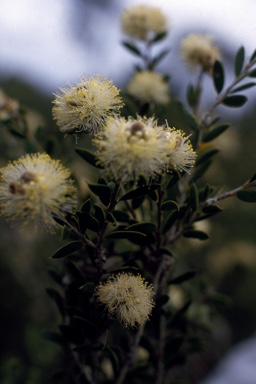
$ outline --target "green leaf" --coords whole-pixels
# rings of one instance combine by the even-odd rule
[[[198,207],[199,203],[199,197],[198,190],[195,184],[193,183],[190,188],[189,193],[189,203],[192,210],[192,211],[196,211]]]
[[[209,237],[205,232],[197,230],[189,230],[185,232],[184,231],[183,236],[187,238],[192,238],[201,240],[205,240],[209,238]]]
[[[178,206],[177,202],[176,202],[172,200],[168,200],[164,202],[161,207],[161,210],[166,211],[168,211],[179,210],[179,206]]]
[[[242,70],[244,62],[245,56],[245,50],[243,46],[239,48],[235,57],[234,66],[235,75],[238,77],[240,74]]]
[[[250,64],[256,57],[256,49],[255,49],[250,58]]]
[[[88,184],[89,187],[92,192],[99,197],[102,203],[106,206],[108,206],[110,202],[111,195],[109,187],[103,184]]]
[[[107,221],[114,225],[115,223],[116,225],[116,220],[113,214],[109,212],[108,212],[106,216]]]
[[[202,164],[206,161],[213,157],[213,156],[219,152],[219,150],[217,149],[210,149],[208,150],[207,150],[200,154],[197,158],[195,165],[198,166]]]
[[[161,53],[154,58],[152,60],[148,65],[148,69],[151,70],[153,70],[157,65],[169,52],[169,50],[163,50]]]
[[[162,40],[167,36],[167,32],[160,32],[162,33],[158,33],[151,41],[153,43],[158,42]]]
[[[103,168],[103,167],[99,165],[97,156],[91,152],[83,148],[76,148],[75,150],[77,154],[81,156],[86,162],[95,167],[99,168]]]
[[[200,88],[196,87],[192,86],[194,85],[189,84],[187,88],[186,97],[188,103],[191,108],[195,107],[198,103],[199,98],[200,94]]]
[[[128,200],[136,198],[150,194],[153,190],[154,191],[160,187],[160,184],[152,184],[148,186],[142,186],[130,191],[124,195],[120,198],[120,201],[124,200]]]
[[[232,90],[230,93],[234,93],[248,89],[256,85],[256,83],[254,82],[251,82],[247,83],[238,87],[237,87],[233,89]]]
[[[125,212],[123,212],[118,210],[114,210],[112,213],[115,219],[119,222],[128,222],[129,220],[129,215]]]
[[[105,216],[104,212],[102,208],[96,204],[94,204],[95,215],[95,219],[98,221],[100,228],[101,229],[103,225],[105,220]]]
[[[91,200],[90,198],[86,200],[82,205],[80,211],[83,212],[90,213],[91,211],[92,205]]]
[[[249,72],[248,76],[251,77],[256,77],[256,69],[252,70],[251,72]]]
[[[225,106],[231,107],[235,107],[235,108],[243,106],[246,102],[248,100],[246,96],[242,95],[236,95],[232,96],[226,96],[222,102]]]
[[[164,235],[171,227],[177,219],[179,215],[179,212],[177,211],[172,211],[165,221],[163,225],[163,229],[162,231]]]
[[[100,225],[98,220],[90,214],[89,214],[85,212],[77,212],[77,214],[79,218],[79,223],[81,230],[81,232],[85,232],[86,228],[90,230],[98,233],[100,229]]]
[[[136,223],[131,225],[126,228],[126,230],[132,231],[136,231],[144,233],[155,232],[156,230],[156,225],[150,222],[145,222],[143,223]]]
[[[238,198],[239,199],[245,202],[256,202],[256,191],[254,190],[239,190],[236,195]]]
[[[202,210],[204,213],[208,213],[215,214],[221,212],[222,212],[222,208],[221,208],[217,205],[207,205],[209,206],[205,206]]]
[[[172,171],[172,174],[170,180],[169,179],[168,183],[166,187],[166,190],[168,190],[173,187],[173,186],[177,184],[177,183],[180,179],[181,178],[181,174],[180,173],[176,171]]]
[[[218,61],[215,61],[213,68],[213,81],[216,89],[219,94],[222,90],[224,85],[224,70],[223,66],[221,62],[217,60]]]
[[[210,131],[206,133],[205,133],[202,139],[203,142],[208,142],[218,137],[219,136],[229,128],[231,126],[228,124],[225,124],[218,126],[214,128]]]
[[[196,271],[194,270],[190,270],[192,271],[189,271],[176,277],[172,278],[169,281],[168,279],[168,284],[180,284],[193,278],[196,276]]]
[[[128,49],[129,51],[138,56],[141,56],[141,52],[140,51],[135,45],[130,42],[125,41],[121,43],[123,44],[122,45]]]
[[[209,159],[195,169],[195,171],[192,176],[191,181],[194,181],[202,177],[211,165],[212,161],[213,160]]]
[[[123,230],[125,231],[115,231],[108,234],[105,237],[109,239],[127,239],[127,240],[145,237],[146,235],[140,232],[134,231],[129,231]]]
[[[71,254],[77,251],[82,248],[83,244],[81,242],[77,241],[74,241],[67,244],[56,251],[52,257],[53,258],[61,258]]]

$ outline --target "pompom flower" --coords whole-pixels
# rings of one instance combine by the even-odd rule
[[[206,72],[210,72],[211,74],[213,64],[217,60],[219,60],[221,55],[219,49],[214,45],[212,41],[212,37],[208,35],[195,34],[191,34],[182,40],[181,45],[181,56],[183,57],[184,61],[188,63],[192,67],[200,66]]]
[[[70,177],[70,171],[63,166],[59,160],[53,160],[46,153],[27,155],[22,157],[16,161],[10,163],[1,170],[0,187],[0,214],[9,221],[13,221],[20,222],[26,225],[30,223],[35,224],[36,227],[41,226],[45,227],[48,231],[53,232],[57,225],[52,215],[63,216],[64,209],[72,209],[76,202],[76,189]]]
[[[128,120],[122,117],[116,118],[108,118],[104,131],[100,132],[94,140],[96,148],[96,154],[99,160],[99,164],[103,167],[106,174],[115,181],[122,182],[136,181],[142,175],[147,178],[152,176],[162,168],[165,161],[167,153],[166,139],[163,133],[163,128],[157,126],[157,122],[152,118],[144,119],[140,117],[134,120],[131,116]]]
[[[99,301],[106,306],[110,316],[114,316],[126,327],[135,327],[144,323],[148,320],[155,302],[152,298],[154,293],[152,285],[148,283],[139,275],[136,276],[129,273],[122,273],[109,278],[105,284],[101,283],[96,290],[96,296]]]
[[[135,74],[127,86],[127,90],[129,94],[130,94],[138,100],[144,103],[167,104],[170,99],[168,83],[164,80],[161,74],[150,71],[144,71],[142,72],[136,72]]]
[[[118,113],[123,104],[121,97],[119,97],[119,89],[113,85],[112,81],[97,76],[94,78],[81,78],[80,82],[75,86],[70,85],[64,88],[60,88],[60,92],[55,95],[53,111],[53,116],[60,128],[60,131],[67,134],[72,134],[78,132],[96,132],[104,126],[107,117]]]
[[[8,120],[17,116],[19,111],[19,102],[9,97],[0,89],[0,121],[4,121]]]
[[[160,33],[164,33],[168,31],[168,23],[166,18],[158,7],[149,6],[145,5],[141,5],[137,6],[132,6],[125,9],[121,16],[121,28],[124,34],[125,34],[132,38],[146,41],[156,35]]]
[[[166,163],[167,169],[170,168],[178,170],[182,170],[188,172],[189,168],[193,167],[195,162],[196,154],[192,147],[189,137],[185,136],[184,132],[175,128],[168,128],[164,131],[164,135],[166,139],[166,148],[165,150],[167,154]]]

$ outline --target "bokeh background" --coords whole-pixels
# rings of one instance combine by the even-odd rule
[[[86,180],[94,178],[91,170],[81,169],[81,165],[71,153],[76,145],[74,138],[61,136],[51,116],[53,93],[67,83],[75,83],[81,75],[89,76],[98,73],[113,80],[115,85],[124,88],[133,71],[137,58],[126,51],[121,43],[124,38],[120,30],[119,19],[121,13],[126,6],[140,4],[139,0],[22,0],[0,0],[0,87],[10,96],[20,101],[28,116],[29,129],[33,132],[38,126],[42,127],[42,140],[49,136],[49,145],[56,145],[57,153],[80,179],[82,193],[86,193]],[[1,384],[46,383],[49,373],[61,367],[64,358],[58,346],[40,337],[44,331],[57,329],[58,315],[55,307],[45,291],[45,287],[54,285],[46,269],[54,267],[49,257],[61,244],[57,236],[52,236],[13,229],[1,219],[0,317],[1,340],[0,369]],[[214,347],[204,358],[196,360],[196,377],[200,378],[210,373],[214,366],[233,345],[253,336],[256,322],[256,206],[233,199],[221,202],[224,212],[209,222],[201,223],[211,237],[207,242],[183,240],[177,247],[188,267],[203,270],[212,287],[226,297],[225,303],[216,304],[222,319],[215,330],[216,337]],[[172,96],[185,102],[186,85],[195,79],[195,73],[191,73],[181,60],[179,53],[179,42],[187,33],[207,33],[212,35],[222,52],[224,64],[227,72],[226,83],[233,78],[233,62],[236,51],[244,44],[247,60],[256,47],[256,2],[252,0],[157,0],[149,0],[142,3],[159,6],[170,20],[171,30],[163,45],[171,50],[157,70],[171,76],[170,86]],[[233,125],[215,144],[220,151],[219,157],[207,174],[207,179],[223,191],[234,188],[254,175],[256,159],[255,142],[256,98],[255,87],[246,92],[250,101],[239,110],[220,107],[218,111],[226,121],[231,121]],[[0,140],[0,166],[23,154],[24,148],[19,138],[9,137],[3,129]],[[203,109],[214,100],[215,92],[209,78],[204,84]],[[79,138],[79,146],[86,139]]]

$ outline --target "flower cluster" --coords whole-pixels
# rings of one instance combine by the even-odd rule
[[[109,277],[106,283],[102,283],[97,287],[96,296],[99,301],[106,306],[110,316],[114,315],[125,327],[135,327],[144,323],[148,320],[154,305],[154,301],[152,298],[154,293],[152,285],[148,283],[139,275],[136,276],[129,273],[123,273]]]
[[[60,128],[60,131],[67,134],[72,134],[78,132],[96,132],[104,126],[105,120],[108,116],[118,113],[123,104],[118,89],[114,86],[112,82],[98,76],[87,79],[83,77],[76,86],[68,86],[60,89],[60,93],[55,94],[55,96],[53,111],[53,116]]]
[[[127,92],[129,93],[138,100],[143,103],[166,104],[170,101],[170,99],[168,83],[166,82],[161,74],[150,71],[142,71],[140,72],[136,72],[132,79],[128,84],[127,88]]]
[[[134,39],[147,41],[147,40],[160,33],[166,33],[168,30],[168,24],[167,20],[165,16],[158,7],[154,7],[145,5],[141,5],[137,6],[128,7],[121,16],[121,26],[123,33]]]
[[[70,177],[70,171],[63,166],[59,160],[53,160],[46,154],[37,153],[32,155],[27,155],[14,162],[11,162],[1,170],[0,189],[0,213],[9,221],[21,222],[26,225],[32,223],[38,226],[42,226],[51,232],[58,226],[52,215],[63,216],[65,207],[72,208],[76,202],[76,189]]]
[[[140,117],[136,119],[119,117],[120,118],[108,118],[105,129],[94,140],[99,161],[100,165],[104,168],[106,174],[111,178],[119,182],[124,182],[135,181],[142,175],[147,178],[154,177],[155,174],[163,172],[167,168],[185,170],[194,165],[195,158],[195,154],[190,143],[184,133],[173,128],[171,129],[156,125],[157,121],[152,118],[144,119]]]
[[[208,35],[195,34],[191,34],[182,40],[181,45],[181,54],[183,58],[189,65],[193,67],[200,66],[203,70],[203,71],[211,73],[212,67],[215,61],[220,59],[220,52],[218,48],[212,43],[212,37]]]

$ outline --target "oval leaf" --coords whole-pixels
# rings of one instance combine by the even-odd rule
[[[250,77],[256,77],[256,69],[255,69],[251,71],[248,75]]]
[[[241,200],[245,202],[256,202],[256,191],[242,190],[238,192],[237,193],[237,197]]]
[[[53,258],[61,258],[71,254],[77,251],[81,248],[82,248],[83,244],[81,242],[77,241],[74,241],[67,244],[56,251],[52,257]]]
[[[130,231],[136,231],[144,233],[154,232],[156,231],[156,227],[155,224],[148,222],[149,223],[144,222],[146,223],[136,223],[129,226],[126,229]]]
[[[147,195],[159,188],[161,186],[158,184],[152,184],[149,186],[145,186],[139,187],[134,190],[130,191],[124,195],[120,198],[120,201],[125,200],[135,199],[136,198]]]
[[[112,232],[107,235],[106,234],[106,238],[113,239],[127,239],[127,240],[139,238],[147,236],[146,235],[140,232],[134,231],[115,231],[113,232]]]
[[[95,167],[100,168],[102,169],[103,167],[98,164],[98,159],[96,155],[89,151],[85,149],[81,148],[76,148],[75,150],[77,154],[81,156],[86,162]]]
[[[219,150],[217,149],[212,149],[205,151],[197,157],[196,163],[195,165],[197,166],[202,164],[206,161],[213,157],[213,156],[219,152]]]
[[[233,96],[227,96],[222,102],[225,106],[232,107],[239,107],[243,106],[246,102],[247,101],[247,97],[243,95],[235,95]],[[256,76],[256,73],[255,74]]]
[[[141,53],[139,49],[133,44],[129,42],[122,42],[123,46],[125,47],[131,52],[136,55],[141,56]]]
[[[245,55],[245,51],[243,45],[242,48],[241,46],[237,52],[235,59],[234,66],[235,75],[238,76],[239,76],[242,70],[244,62]]]
[[[216,89],[219,94],[222,90],[224,85],[224,69],[222,63],[217,60],[218,61],[215,61],[213,68],[213,81]]]
[[[248,89],[256,85],[256,83],[254,82],[250,82],[248,83],[247,83],[238,87],[234,88],[231,92],[232,93],[234,93]]]
[[[103,184],[89,184],[88,182],[88,185],[91,191],[100,198],[101,202],[106,206],[108,206],[110,202],[111,195],[110,190],[108,186]]]
[[[196,276],[196,272],[197,271],[193,270],[185,273],[176,277],[172,278],[169,281],[168,279],[168,284],[180,284],[193,278]]]
[[[222,134],[229,126],[228,124],[224,124],[219,126],[218,126],[214,128],[210,131],[206,133],[203,137],[202,141],[204,142],[208,142],[216,138]]]
[[[167,200],[169,201],[165,201],[162,205],[160,210],[167,211],[179,210],[179,206],[178,205],[175,201],[171,200]]]
[[[209,237],[205,232],[197,230],[188,230],[190,231],[186,231],[183,235],[185,237],[189,238],[193,238],[201,240],[205,240],[209,238]]]
[[[174,211],[169,214],[171,215],[169,215],[164,223],[163,228],[163,233],[166,233],[171,227],[177,219],[179,215],[179,212],[178,211]]]

